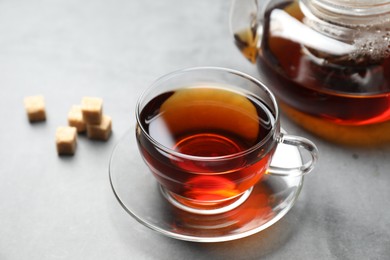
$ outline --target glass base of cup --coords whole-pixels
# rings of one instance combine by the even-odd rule
[[[169,191],[164,187],[160,184],[160,189],[163,195],[171,204],[180,209],[191,213],[203,215],[211,215],[224,213],[234,209],[244,203],[250,195],[254,187],[252,187],[241,194],[233,198],[225,200],[219,201],[206,201],[208,202],[201,201],[197,201],[186,198]]]

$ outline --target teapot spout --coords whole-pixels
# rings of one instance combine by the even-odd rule
[[[259,19],[259,15],[261,15],[261,8],[257,0],[234,0],[231,7],[230,16],[230,29],[233,36],[235,44],[241,52],[250,62],[255,63],[257,59],[259,50],[260,50],[261,38],[262,33],[258,33],[262,28],[261,20]]]

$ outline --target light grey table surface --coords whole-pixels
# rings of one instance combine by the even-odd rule
[[[289,133],[306,136],[316,142],[320,151],[320,160],[315,170],[306,178],[302,193],[293,209],[281,220],[268,229],[250,237],[231,242],[204,244],[179,241],[158,234],[139,224],[124,211],[116,200],[109,183],[108,165],[111,152],[122,135],[134,125],[134,109],[136,99],[157,77],[177,69],[196,66],[219,66],[233,68],[257,76],[256,68],[244,59],[234,45],[228,28],[229,0],[167,0],[163,1],[137,0],[0,0],[0,259],[238,259],[390,259],[390,147],[367,150],[343,147],[327,143],[309,134],[284,118],[282,124]],[[104,98],[104,111],[113,118],[113,134],[108,142],[94,142],[80,136],[76,156],[66,158],[57,156],[54,142],[55,128],[66,123],[66,115],[71,105],[80,103],[82,96],[98,96]],[[23,105],[23,97],[42,93],[46,99],[48,120],[44,123],[29,124]]]

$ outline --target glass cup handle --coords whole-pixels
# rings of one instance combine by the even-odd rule
[[[288,135],[281,133],[278,139],[278,143],[282,143],[282,144],[295,146],[298,148],[302,148],[309,153],[311,157],[305,162],[301,166],[289,168],[285,167],[271,166],[268,169],[267,173],[271,175],[296,177],[304,175],[310,172],[313,168],[318,159],[318,150],[315,144],[309,140],[305,138],[297,136]]]

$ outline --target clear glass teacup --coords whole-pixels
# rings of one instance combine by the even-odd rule
[[[165,197],[175,206],[186,211],[199,214],[216,214],[228,211],[243,203],[251,193],[253,186],[261,180],[265,174],[284,176],[298,176],[306,174],[312,170],[318,158],[318,151],[314,143],[304,138],[281,133],[279,109],[274,96],[264,84],[252,77],[238,71],[222,68],[202,67],[176,71],[159,79],[141,95],[136,104],[136,139],[142,157],[158,182]],[[279,144],[291,145],[306,151],[310,156],[301,166],[289,168],[270,166],[274,152]]]

